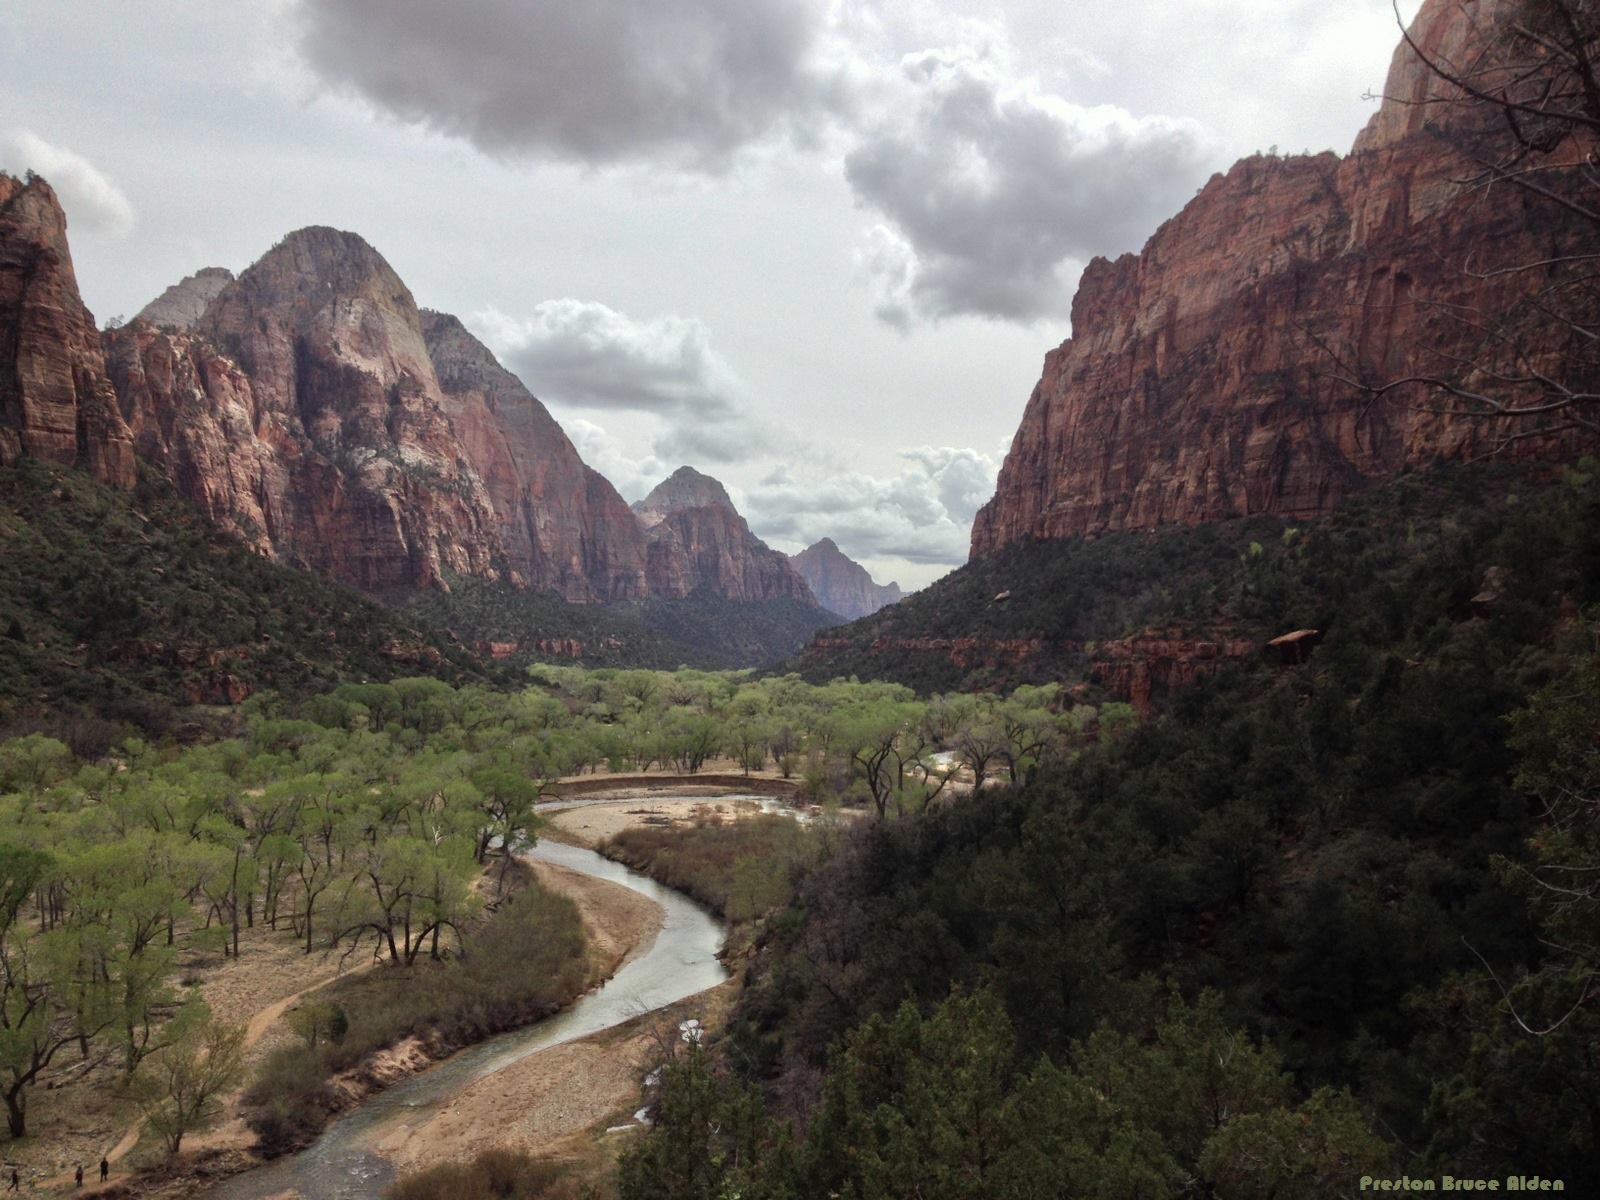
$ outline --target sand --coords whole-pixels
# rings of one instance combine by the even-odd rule
[[[713,813],[725,821],[758,815],[762,810],[758,803],[750,800],[735,800],[715,795],[666,799],[653,796],[648,792],[626,792],[574,802],[574,806],[552,814],[546,836],[590,848],[626,829],[635,827],[686,825]]]
[[[637,1094],[645,1071],[638,1069],[636,1047],[626,1037],[617,1046],[604,1033],[535,1054],[469,1086],[440,1111],[417,1125],[400,1124],[378,1144],[402,1173],[450,1159],[467,1158],[492,1147],[507,1146],[536,1151],[604,1119]],[[630,889],[548,863],[534,863],[541,884],[572,898],[579,906],[590,948],[592,972],[596,981],[611,976],[627,959],[649,947],[662,926],[664,909]]]

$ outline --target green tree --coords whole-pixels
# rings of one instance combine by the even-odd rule
[[[174,1019],[185,1026],[166,1048],[146,1059],[134,1079],[133,1095],[151,1128],[162,1138],[170,1155],[177,1155],[184,1137],[216,1114],[220,1097],[242,1080],[246,1032],[243,1025],[230,1025],[214,1021],[202,1002],[194,1001],[184,1015]]]

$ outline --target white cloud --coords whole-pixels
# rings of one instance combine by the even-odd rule
[[[812,0],[590,0],[575,4],[496,0],[396,4],[392,0],[298,0],[302,53],[324,79],[351,88],[387,113],[468,139],[486,152],[543,156],[600,164],[645,159],[720,170],[735,151],[783,129],[804,126],[831,89],[812,64],[812,49],[825,24],[826,9]]]
[[[0,166],[16,175],[31,171],[45,178],[55,190],[71,222],[76,228],[120,237],[130,232],[135,224],[135,213],[131,203],[121,189],[87,159],[69,149],[51,144],[28,129],[15,129],[0,140]]]
[[[566,418],[561,424],[586,464],[603,474],[629,503],[643,499],[653,487],[669,474],[673,468],[656,456],[633,457],[624,452],[601,426],[581,418]]]
[[[746,516],[759,535],[803,546],[829,536],[850,556],[878,561],[901,560],[920,565],[954,567],[966,561],[973,514],[992,495],[999,464],[993,457],[972,449],[923,446],[900,451],[906,466],[899,474],[886,478],[857,471],[814,475],[802,467],[778,467],[746,491]]]

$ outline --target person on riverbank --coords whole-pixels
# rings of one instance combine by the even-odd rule
[[[102,1183],[107,1181],[109,1173],[109,1161],[104,1155],[99,1164],[99,1178]]]
[[[84,1168],[80,1163],[76,1168],[74,1178],[74,1186],[75,1190],[82,1188],[84,1176]]]

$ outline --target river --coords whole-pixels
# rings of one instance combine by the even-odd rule
[[[665,909],[665,922],[651,945],[626,963],[612,978],[553,1018],[474,1046],[378,1094],[330,1125],[315,1143],[303,1151],[229,1179],[206,1193],[215,1200],[263,1200],[293,1189],[309,1200],[377,1200],[394,1176],[391,1165],[373,1149],[391,1127],[400,1123],[418,1123],[444,1107],[464,1087],[545,1049],[594,1034],[722,983],[729,975],[717,958],[725,937],[725,927],[703,907],[646,876],[585,849],[542,840],[527,856],[636,890]]]

